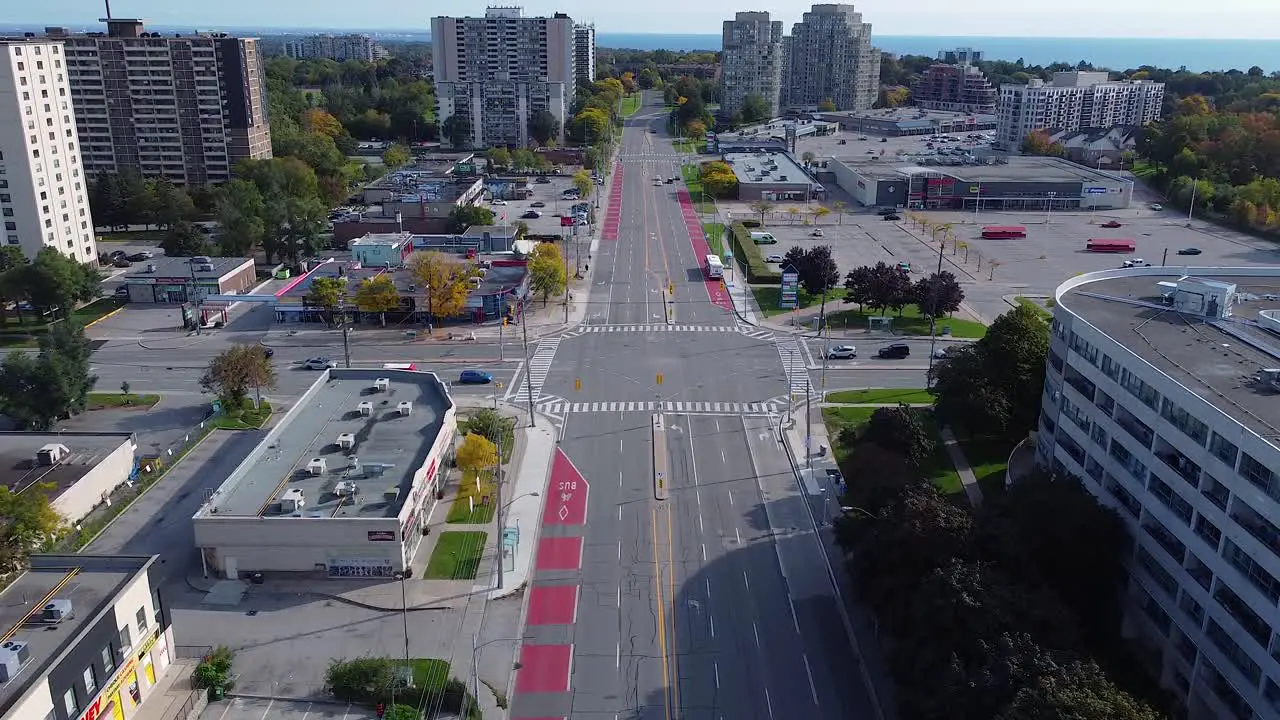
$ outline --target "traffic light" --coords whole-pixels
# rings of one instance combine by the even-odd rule
[[[575,381],[575,390],[577,391],[581,391],[582,387],[582,382],[580,378],[576,378]]]
[[[659,372],[656,376],[656,384],[658,385],[662,385],[663,381],[663,374]]]
[[[668,286],[668,294],[673,296],[674,292],[674,285],[673,283],[669,281]]]

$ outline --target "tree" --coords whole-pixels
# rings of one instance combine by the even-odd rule
[[[1065,157],[1066,149],[1061,143],[1053,142],[1048,132],[1044,130],[1038,130],[1030,133],[1023,140],[1021,150],[1025,153],[1031,155]]]
[[[150,189],[142,176],[135,170],[131,168],[126,168],[119,173],[119,183],[122,206],[121,225],[140,224],[148,227],[153,220],[152,215],[153,201]]]
[[[12,352],[0,364],[0,411],[14,420],[21,429],[33,431],[44,431],[49,429],[60,414],[58,408],[47,399],[57,393],[58,380],[50,366],[31,354]]]
[[[264,218],[266,210],[262,194],[254,182],[236,178],[222,184],[214,191],[217,220],[222,231],[217,240],[223,256],[240,257],[248,255],[254,247],[261,243],[265,233]]]
[[[335,140],[347,132],[341,123],[333,115],[319,108],[312,108],[305,111],[302,116],[302,127],[305,133],[322,135]]]
[[[832,255],[830,246],[821,245],[807,249],[804,258],[804,269],[800,276],[800,282],[811,295],[818,295],[826,292],[836,287],[840,280],[838,268]]]
[[[345,302],[347,298],[348,283],[345,277],[320,277],[312,279],[303,303],[308,307],[320,309],[326,316],[326,324],[331,325],[335,324],[337,311]]]
[[[382,156],[382,161],[385,166],[393,170],[408,164],[412,159],[410,152],[405,146],[398,144],[391,144],[384,152]]]
[[[929,317],[939,318],[957,311],[964,298],[964,292],[953,273],[945,270],[933,274],[916,282],[912,289],[913,302],[918,306],[922,315]]]
[[[189,257],[207,254],[209,243],[206,235],[190,222],[180,221],[170,227],[160,245],[168,257]]]
[[[912,286],[908,272],[899,266],[892,266],[880,262],[870,268],[866,290],[865,304],[873,310],[883,310],[889,308],[900,308],[910,302]]]
[[[420,290],[425,294],[428,305],[428,319],[432,322],[438,317],[450,317],[460,314],[464,308],[469,291],[470,269],[454,257],[440,252],[416,252],[410,256],[408,265],[411,274],[415,279]]]
[[[844,283],[846,291],[844,302],[849,303],[858,303],[860,314],[862,312],[864,304],[870,300],[870,295],[873,278],[873,269],[869,266],[862,266],[852,270],[847,273]]]
[[[764,200],[759,200],[751,203],[749,207],[752,211],[759,214],[760,218],[760,222],[763,226],[765,219],[765,215],[771,212],[776,208],[776,204],[772,202]]]
[[[173,228],[177,223],[194,218],[197,214],[195,206],[189,194],[183,189],[176,187],[167,179],[159,178],[152,182],[150,187],[153,217],[157,224],[166,228]]]
[[[553,243],[539,243],[529,257],[528,266],[530,291],[543,297],[545,308],[550,296],[565,292],[567,285],[567,273],[562,255],[558,246]]]
[[[235,344],[220,353],[210,361],[200,380],[200,385],[207,391],[215,393],[227,410],[242,409],[250,389],[256,392],[256,404],[260,404],[260,393],[263,388],[274,388],[276,384],[276,374],[272,364],[259,344]]]
[[[302,255],[313,255],[316,250],[315,242],[325,223],[326,208],[320,197],[320,187],[315,171],[304,162],[296,157],[277,157],[267,160],[243,160],[235,168],[236,177],[252,182],[257,188],[262,198],[270,198],[271,202],[263,202],[260,218],[264,232],[262,246],[268,258],[279,257],[295,261]]]
[[[450,234],[461,234],[469,227],[477,225],[492,225],[494,220],[494,211],[486,207],[474,205],[457,206],[451,210],[447,219],[445,231]]]
[[[702,187],[707,194],[718,199],[729,199],[736,198],[738,189],[738,180],[732,168],[726,163],[722,161],[711,161],[700,164],[700,176]]]
[[[512,167],[518,171],[522,171],[532,169],[536,163],[536,156],[531,150],[520,148],[513,151],[510,155]]]
[[[1012,701],[1000,713],[993,716],[994,720],[1157,720],[1164,716],[1147,705],[1121,690],[1105,676],[1095,663],[1075,661],[1056,667],[1054,672],[1046,673],[1017,691]]]
[[[530,113],[527,123],[527,129],[531,138],[541,145],[546,145],[559,135],[560,125],[556,117],[546,109],[538,109]]]
[[[570,127],[570,135],[579,142],[586,144],[596,144],[606,137],[610,130],[611,121],[608,111],[598,108],[585,108],[573,117]]]
[[[467,433],[463,439],[455,454],[455,460],[458,467],[465,473],[471,473],[479,491],[480,487],[480,475],[482,471],[497,466],[497,445],[478,433]]]
[[[416,707],[408,705],[398,704],[394,704],[386,708],[383,720],[421,720],[422,715]]]
[[[743,122],[749,124],[755,124],[770,119],[770,108],[768,103],[762,96],[757,93],[749,93],[744,96],[742,103],[741,110]]]
[[[864,437],[867,441],[872,442],[907,459],[914,466],[919,467],[933,452],[935,447],[933,422],[930,411],[922,408],[913,408],[901,402],[897,407],[884,407],[876,408],[869,421]]]
[[[88,393],[96,383],[97,377],[90,372],[91,343],[85,335],[83,327],[72,320],[63,320],[52,325],[47,333],[39,339],[39,362],[46,367],[54,385],[46,390],[43,400],[50,405],[58,417],[68,416],[84,411]]]
[[[119,175],[101,169],[96,175],[89,187],[89,198],[91,213],[97,225],[114,228],[124,224],[125,206]]]
[[[454,114],[447,118],[442,125],[442,134],[452,146],[459,148],[469,147],[472,136],[472,125],[469,117],[464,114]]]
[[[572,177],[572,182],[573,186],[584,199],[588,196],[593,188],[593,182],[589,172],[586,170],[578,170]]]
[[[400,309],[402,305],[400,295],[391,276],[383,274],[363,281],[356,291],[354,298],[355,304],[362,312],[371,313],[378,313],[380,323],[384,328],[386,324],[385,313]]]
[[[88,301],[98,296],[102,277],[96,268],[81,264],[51,247],[45,247],[40,250],[34,262],[22,267],[23,285],[32,305],[47,312],[58,308],[62,317],[67,317],[78,302]]]
[[[337,700],[350,703],[357,702],[366,703],[383,701],[394,693],[400,686],[395,664],[390,659],[381,657],[362,657],[349,660],[342,658],[334,658],[325,672],[325,686]]]
[[[55,484],[46,482],[33,485],[15,493],[6,485],[0,485],[0,569],[0,574],[8,574],[26,565],[28,555],[36,551],[50,540],[58,537],[63,531],[64,521],[51,506],[49,497],[56,489]]]
[[[22,320],[21,310],[18,304],[28,296],[26,266],[29,262],[19,246],[4,245],[0,247],[0,325],[7,323],[8,314],[3,308],[7,307],[10,303],[14,304],[20,323]]]
[[[831,98],[826,98],[818,103],[817,107],[820,112],[833,112],[837,110],[837,108]]]
[[[466,425],[468,431],[478,433],[496,444],[502,441],[509,428],[514,428],[513,422],[502,417],[497,411],[487,408],[480,408],[467,420]]]
[[[802,155],[802,162],[807,169],[814,161],[816,157],[815,153],[811,151],[805,151]]]
[[[499,147],[488,149],[486,156],[491,166],[496,167],[506,168],[510,166],[512,161],[512,157],[509,151],[505,148]]]

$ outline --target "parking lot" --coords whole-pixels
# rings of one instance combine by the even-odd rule
[[[491,206],[497,217],[495,221],[500,223],[513,224],[519,221],[527,223],[532,234],[560,234],[567,229],[560,226],[560,215],[569,211],[571,206],[584,200],[567,200],[563,198],[564,191],[573,188],[571,174],[567,173],[559,176],[547,176],[549,182],[545,184],[531,182],[532,194],[527,200],[506,200],[504,205],[495,205]],[[540,218],[526,218],[522,217],[526,212],[534,209],[542,214]],[[589,227],[577,227],[575,232],[586,235]],[[594,208],[595,200],[594,194],[586,199]],[[535,207],[535,203],[541,202],[543,206]],[[596,191],[600,191],[600,186],[596,186]],[[505,221],[501,219],[504,214],[506,217]]]
[[[899,152],[910,153],[928,153],[929,135],[892,137],[883,137],[870,133],[861,133],[851,130],[842,130],[833,135],[820,137],[809,136],[797,138],[796,155],[801,156],[807,152],[813,152],[817,159],[834,158],[846,160],[864,161],[870,158],[893,159]],[[958,142],[935,143],[935,149],[977,149],[987,147],[986,143],[967,140],[968,132],[945,134],[958,138]]]
[[[373,710],[366,707],[341,704],[253,698],[231,698],[227,700],[210,704],[200,716],[200,720],[373,720],[376,716]]]

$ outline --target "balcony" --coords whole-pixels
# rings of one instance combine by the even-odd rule
[[[1142,523],[1142,529],[1165,550],[1178,565],[1182,565],[1184,555],[1186,551],[1185,545],[1156,520],[1150,517]]]
[[[1144,423],[1120,406],[1115,412],[1114,419],[1116,423],[1145,448],[1149,449],[1155,436],[1154,431]]]
[[[1153,454],[1182,479],[1188,483],[1192,488],[1198,488],[1200,483],[1201,469],[1198,464],[1182,453],[1174,448],[1161,438],[1156,438],[1155,448]]]
[[[1250,507],[1237,499],[1233,506],[1230,516],[1237,524],[1276,555],[1280,557],[1280,532],[1277,527]]]

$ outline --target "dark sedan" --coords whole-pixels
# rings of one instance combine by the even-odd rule
[[[1177,251],[1177,255],[1198,255],[1202,252],[1200,249],[1193,247],[1187,247],[1189,248],[1184,248]]]

